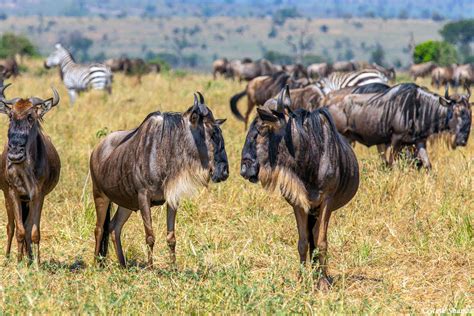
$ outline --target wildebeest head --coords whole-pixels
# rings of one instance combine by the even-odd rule
[[[454,139],[452,145],[453,149],[459,146],[466,146],[467,144],[470,132],[472,117],[471,104],[470,106],[469,100],[471,93],[468,87],[466,89],[468,94],[464,95],[456,94],[449,96],[448,86],[446,86],[445,95],[444,97],[440,97],[440,102],[441,104],[450,108],[450,111],[448,115],[448,123],[450,132],[454,134]]]
[[[229,175],[229,169],[224,140],[220,126],[225,122],[225,119],[215,119],[210,109],[206,106],[203,95],[198,91],[199,100],[195,93],[194,98],[194,103],[184,114],[184,118],[188,120],[190,129],[199,153],[201,163],[205,164],[209,163],[212,181],[217,183],[218,182],[225,181]]]
[[[285,111],[291,112],[290,108],[291,104],[289,89],[288,84],[280,93],[276,99],[270,99],[262,106],[257,108],[258,115],[252,123],[247,134],[245,143],[242,151],[241,162],[241,176],[253,183],[258,182],[260,170],[260,161],[268,161],[273,167],[276,162],[276,153],[280,142],[284,136],[287,124],[287,114]],[[257,156],[257,150],[260,148],[267,148],[262,151],[262,155]]]
[[[44,62],[44,67],[47,69],[54,67],[59,65],[67,52],[59,42],[55,46],[55,50],[50,54]]]
[[[7,157],[9,162],[18,164],[26,160],[27,146],[30,140],[34,139],[37,135],[39,127],[39,122],[46,113],[59,102],[59,96],[56,90],[53,87],[53,97],[46,100],[41,99],[36,97],[32,97],[28,99],[16,98],[9,100],[0,98],[0,112],[8,115],[10,122],[8,130],[8,144]]]

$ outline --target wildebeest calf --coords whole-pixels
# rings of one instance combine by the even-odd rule
[[[140,210],[144,222],[148,252],[148,265],[153,266],[152,253],[155,240],[152,224],[150,208],[167,202],[167,240],[171,255],[172,264],[175,264],[175,218],[180,199],[185,195],[193,192],[197,186],[206,185],[211,178],[213,182],[225,181],[228,176],[228,162],[220,125],[225,121],[215,119],[210,109],[205,105],[203,97],[200,93],[200,101],[195,97],[194,104],[184,113],[164,113],[156,112],[149,114],[139,127],[131,131],[117,131],[107,136],[91,153],[90,166],[93,184],[93,193],[97,214],[95,255],[105,257],[107,253],[109,231],[111,234],[120,264],[124,267],[125,261],[120,240],[122,227],[133,211]],[[119,205],[118,209],[110,222],[111,202]]]
[[[260,181],[262,186],[270,190],[279,190],[283,196],[294,209],[299,235],[298,248],[301,264],[306,263],[308,248],[315,264],[319,258],[319,267],[322,275],[318,282],[318,288],[327,289],[330,284],[327,275],[327,231],[331,213],[345,205],[354,197],[359,185],[359,175],[358,162],[352,149],[337,131],[330,115],[324,108],[309,112],[303,109],[291,111],[291,102],[288,87],[279,94],[277,101],[273,99],[268,100],[263,107],[258,108],[258,113],[248,132],[242,153],[241,168],[241,175],[253,183]]]
[[[7,240],[6,255],[9,256],[14,232],[16,225],[16,235],[18,247],[18,260],[20,261],[26,252],[30,259],[36,256],[36,262],[40,262],[39,244],[40,240],[40,219],[45,196],[51,192],[58,182],[60,171],[60,160],[57,152],[50,140],[42,131],[40,122],[45,114],[59,102],[59,96],[53,88],[53,98],[45,100],[34,97],[27,99],[16,98],[11,100],[4,100],[3,95],[3,87],[0,91],[0,112],[8,115],[10,122],[8,130],[8,141],[0,158],[0,188],[4,194],[8,219],[7,228]],[[33,250],[32,243],[36,246]]]

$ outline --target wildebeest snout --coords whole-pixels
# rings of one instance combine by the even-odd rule
[[[244,159],[241,165],[241,169],[240,173],[242,177],[251,182],[254,183],[258,182],[258,177],[259,167],[258,162],[246,159]]]
[[[228,178],[229,174],[228,163],[224,162],[218,163],[212,174],[211,178],[214,183],[216,183],[224,181]]]
[[[9,161],[13,163],[20,163],[24,161],[26,157],[26,151],[25,147],[20,145],[14,144],[10,144],[9,143],[7,156]]]

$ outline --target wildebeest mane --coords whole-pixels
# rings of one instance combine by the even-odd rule
[[[139,126],[137,128],[133,129],[120,141],[119,145],[120,145],[126,142],[134,136],[145,123],[146,122],[152,117],[159,115],[161,115],[161,112],[157,111],[155,112],[149,113]]]
[[[361,85],[363,86],[358,86],[354,89],[353,89],[351,93],[356,94],[367,94],[383,92],[391,88],[387,85],[382,83],[369,83],[371,84]]]

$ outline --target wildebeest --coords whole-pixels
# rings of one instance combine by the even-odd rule
[[[357,69],[357,67],[355,63],[350,61],[337,61],[339,62],[335,62],[332,67],[333,71],[338,72],[345,72],[356,71]]]
[[[155,238],[152,226],[150,208],[167,202],[167,240],[171,255],[171,262],[175,264],[175,217],[179,202],[183,196],[194,192],[197,187],[202,185],[206,186],[210,179],[214,182],[225,181],[228,176],[228,163],[222,133],[220,127],[224,120],[215,119],[210,109],[205,104],[204,99],[200,93],[199,102],[195,95],[194,103],[185,113],[166,113],[154,112],[148,115],[138,128],[128,131],[118,131],[107,136],[93,151],[91,155],[90,164],[97,217],[95,232],[96,245],[95,254],[97,258],[106,256],[108,247],[108,235],[111,234],[119,262],[124,267],[125,262],[120,239],[122,227],[133,211],[140,210],[145,225],[146,241],[148,248],[148,265],[153,265],[152,255]],[[110,222],[111,203],[117,204],[119,208]]]
[[[353,198],[357,191],[359,183],[359,172],[357,159],[352,149],[337,131],[330,115],[326,109],[321,109],[311,112],[301,109],[291,112],[291,102],[288,87],[278,95],[278,100],[270,99],[261,107],[257,108],[258,114],[252,123],[247,135],[242,152],[241,175],[246,179],[254,183],[260,181],[263,187],[272,191],[278,190],[294,210],[299,235],[298,248],[301,265],[306,263],[308,250],[314,265],[318,259],[321,276],[318,282],[319,289],[327,289],[330,284],[327,273],[327,232],[331,213],[345,205]]]
[[[0,66],[3,66],[3,68],[0,72],[4,73],[3,74],[3,79],[7,79],[11,77],[15,77],[19,75],[19,67],[14,57],[11,57],[6,59],[0,60]]]
[[[227,58],[221,58],[223,59],[218,59],[214,61],[212,65],[213,71],[213,75],[214,81],[217,77],[217,74],[224,75],[227,73],[227,70],[229,62]]]
[[[397,85],[380,93],[372,94],[350,94],[338,99],[333,99],[327,106],[334,119],[339,132],[352,141],[356,141],[368,146],[379,145],[389,147],[390,153],[388,161],[384,154],[383,158],[387,164],[392,165],[399,152],[400,148],[404,146],[416,146],[417,155],[425,168],[430,168],[431,164],[426,151],[426,141],[429,136],[446,131],[454,134],[453,146],[465,146],[469,136],[472,118],[469,100],[470,95],[449,95],[447,87],[444,98],[412,83],[406,83]]]
[[[431,85],[437,88],[438,90],[441,86],[445,86],[448,84],[453,85],[453,74],[454,70],[456,67],[456,65],[452,66],[442,67],[437,67],[432,70],[431,75]]]
[[[256,105],[262,105],[269,99],[275,96],[287,83],[292,88],[300,88],[308,85],[311,82],[306,78],[295,77],[296,73],[291,75],[283,71],[282,72],[278,72],[270,76],[260,76],[250,81],[245,90],[233,96],[230,100],[230,107],[232,112],[237,118],[245,123],[245,130],[247,126],[251,112]],[[244,117],[239,111],[237,105],[239,99],[246,95],[247,95],[247,110]]]
[[[227,68],[227,71],[230,77],[236,78],[240,81],[249,81],[259,76],[271,75],[277,71],[271,62],[265,59],[259,59],[261,60],[247,62],[235,61],[235,60],[230,62]]]
[[[315,64],[312,64],[307,67],[307,72],[309,77],[313,78],[317,78],[317,77],[321,78],[326,77],[333,71],[332,65],[331,65],[327,63],[319,63]]]
[[[386,68],[376,63],[371,63],[373,64],[369,64],[365,69],[376,69],[387,77],[389,81],[395,81],[396,77],[396,73],[394,68],[393,67],[389,68]]]
[[[418,64],[414,64],[410,67],[409,72],[410,75],[415,82],[417,78],[422,77],[422,78],[430,75],[433,69],[436,68],[436,64],[434,62],[430,61],[431,62],[427,62]]]
[[[455,68],[453,74],[453,78],[454,86],[457,87],[461,86],[466,87],[470,87],[473,83],[474,85],[474,66],[471,64],[463,64],[465,65],[460,65]]]
[[[36,258],[36,262],[40,263],[40,253],[39,249],[40,237],[40,220],[45,196],[51,192],[58,182],[60,171],[60,159],[56,150],[51,141],[42,130],[40,122],[45,114],[59,102],[59,94],[53,89],[53,98],[45,100],[36,97],[32,97],[28,99],[16,98],[9,100],[3,99],[3,87],[0,96],[0,112],[9,116],[8,141],[0,158],[0,188],[4,194],[8,220],[7,227],[7,237],[6,256],[10,255],[11,245],[15,228],[18,247],[18,260],[21,261],[25,252],[30,259]]]
[[[96,63],[87,65],[77,64],[74,59],[71,53],[60,44],[59,43],[55,45],[55,51],[48,56],[44,63],[45,68],[50,68],[56,66],[60,66],[60,74],[65,86],[68,89],[71,105],[75,102],[77,94],[90,88],[96,89],[107,90],[109,94],[111,93],[112,77],[111,69],[103,64]]]

